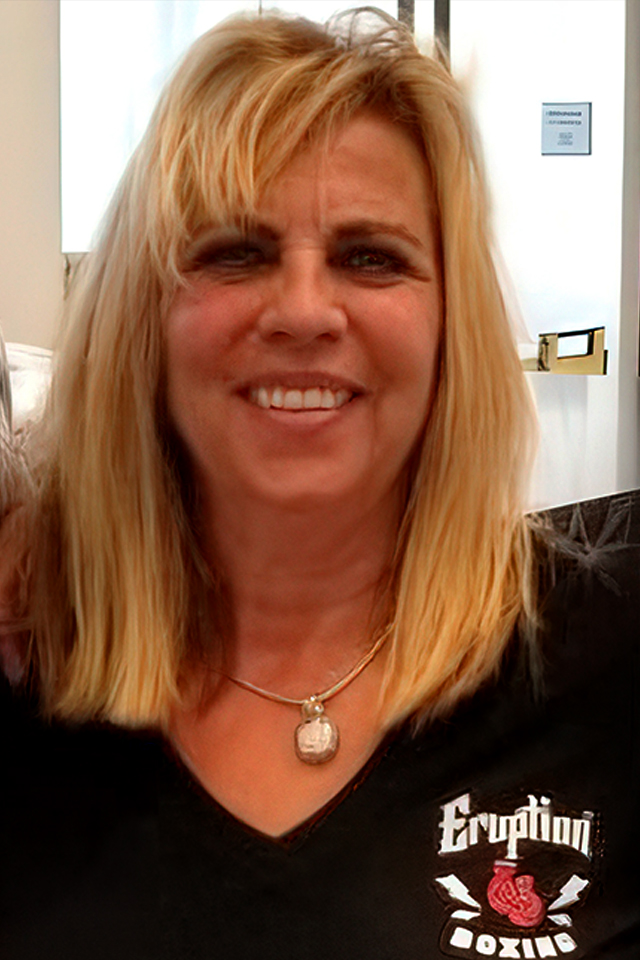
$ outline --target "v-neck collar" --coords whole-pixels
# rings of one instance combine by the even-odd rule
[[[171,744],[166,741],[164,749],[169,781],[183,796],[197,797],[203,811],[218,818],[240,835],[275,849],[291,852],[303,845],[309,836],[320,828],[354,792],[364,785],[386,756],[391,748],[402,736],[404,725],[389,732],[383,739],[363,765],[337,793],[301,822],[279,836],[270,835],[247,823],[230,811],[211,794],[185,763]]]

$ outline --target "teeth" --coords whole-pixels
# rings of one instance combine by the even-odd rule
[[[321,407],[321,391],[317,388],[305,390],[303,397],[303,405],[305,409],[317,409]]]
[[[271,388],[261,387],[250,390],[250,401],[264,409],[272,408],[290,410],[327,410],[336,409],[342,406],[350,400],[351,392],[341,388],[336,391],[326,388],[293,389],[278,386]]]
[[[295,410],[302,409],[303,405],[303,393],[299,390],[294,389],[292,390],[287,390],[284,394],[284,409],[291,410]]]

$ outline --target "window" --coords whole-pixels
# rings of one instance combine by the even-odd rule
[[[195,38],[236,11],[275,8],[324,22],[334,13],[357,6],[357,0],[162,0],[61,0],[61,93],[62,249],[66,254],[88,250],[96,228],[131,153],[142,135],[158,95],[174,64]],[[430,34],[433,21],[433,0],[414,3],[401,0],[402,13],[414,8],[418,33]],[[376,0],[377,7],[398,17],[398,0]]]

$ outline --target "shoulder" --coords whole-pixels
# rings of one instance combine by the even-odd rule
[[[3,857],[0,881],[0,928],[7,957],[29,959],[64,956],[68,960],[124,956],[148,960],[159,956],[155,931],[157,911],[156,771],[159,765],[158,749],[153,738],[101,726],[71,727],[47,721],[39,715],[37,700],[24,689],[12,689],[0,675],[0,721],[3,725],[0,757],[3,785],[0,794],[0,849]]]
[[[537,529],[542,545],[543,557],[541,579],[542,622],[561,632],[565,640],[569,634],[579,636],[584,646],[597,640],[600,647],[604,638],[615,639],[617,648],[623,645],[636,652],[640,649],[640,491],[632,491],[559,507],[542,514]]]
[[[575,575],[592,576],[608,583],[613,590],[637,586],[640,582],[640,489],[562,506],[544,512],[538,515],[541,522],[536,527],[548,550],[548,558],[553,570]]]
[[[547,701],[555,702],[561,710],[583,718],[585,724],[600,723],[603,730],[609,722],[624,738],[631,734],[637,747],[637,719],[633,716],[640,666],[640,491],[633,491],[570,505],[552,510],[544,517],[545,557],[543,564],[540,617],[540,642],[538,646],[540,689]]]

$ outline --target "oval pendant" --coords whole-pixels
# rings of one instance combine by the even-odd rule
[[[339,733],[337,725],[323,713],[323,714],[304,720],[295,728],[295,750],[299,759],[306,763],[313,764],[323,763],[333,758],[339,747]]]

